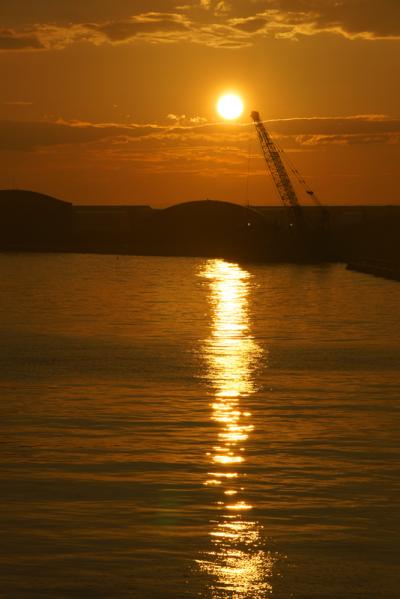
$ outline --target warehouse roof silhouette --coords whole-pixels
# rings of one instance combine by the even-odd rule
[[[14,189],[7,189],[3,190],[0,190],[0,203],[2,207],[11,206],[16,208],[35,207],[39,208],[68,206],[72,204],[45,194],[40,193],[33,191]]]

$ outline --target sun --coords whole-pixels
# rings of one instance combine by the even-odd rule
[[[227,120],[232,120],[238,118],[242,114],[243,110],[243,102],[241,98],[237,94],[231,93],[227,93],[220,97],[217,103],[217,110],[219,115],[223,118]]]

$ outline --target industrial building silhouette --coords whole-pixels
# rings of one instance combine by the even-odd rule
[[[182,203],[163,209],[157,209],[142,205],[76,205],[36,192],[12,189],[0,191],[0,251],[49,251],[119,253],[150,255],[193,256],[213,256],[241,260],[297,261],[291,243],[287,213],[285,206],[269,206],[245,207],[234,203],[208,200]],[[399,230],[400,226],[400,206],[329,206],[328,210],[334,255],[336,260],[377,259],[400,262]],[[305,216],[310,222],[319,215],[315,207],[304,207]]]

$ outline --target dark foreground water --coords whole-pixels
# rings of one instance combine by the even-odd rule
[[[343,266],[243,266],[218,260],[64,255],[20,255],[0,255],[0,390],[1,504],[0,521],[0,596],[7,598],[110,598],[317,599],[399,599],[399,490],[400,284],[346,271]]]

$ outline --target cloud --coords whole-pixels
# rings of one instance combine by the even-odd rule
[[[226,153],[229,149],[248,142],[249,137],[255,138],[254,125],[250,124],[206,123],[201,117],[169,114],[167,117],[171,125],[149,124],[91,123],[78,121],[39,121],[35,122],[7,121],[0,122],[0,150],[13,151],[31,151],[52,146],[94,144],[106,144],[114,149],[135,145],[139,153],[146,146],[159,149],[163,143],[166,150],[179,147],[197,151],[202,147],[205,153],[211,148],[220,148]],[[347,117],[319,117],[275,120],[266,122],[266,126],[275,138],[302,146],[326,144],[400,143],[400,119],[391,119],[382,115],[360,115]]]
[[[4,30],[0,30],[0,50],[22,50],[43,49],[44,46],[36,34],[20,34],[12,30],[6,30],[2,29]]]
[[[149,124],[91,123],[78,121],[36,122],[0,122],[0,153],[3,164],[24,165],[24,173],[31,172],[33,177],[42,170],[42,178],[65,177],[70,182],[75,177],[74,185],[79,185],[79,173],[93,172],[93,185],[101,185],[98,189],[100,195],[105,192],[99,181],[106,182],[112,171],[118,173],[118,183],[123,173],[131,180],[153,182],[148,189],[153,189],[158,176],[185,178],[192,185],[199,178],[213,179],[218,186],[225,175],[233,188],[249,175],[249,148],[251,148],[251,173],[253,178],[261,177],[265,186],[265,165],[257,139],[253,124],[190,123],[191,116],[171,115],[177,117],[168,119],[170,124]],[[286,152],[303,152],[302,157],[306,162],[312,151],[321,156],[328,147],[336,150],[332,155],[347,167],[348,148],[358,145],[357,156],[363,156],[362,147],[376,145],[375,151],[381,153],[388,152],[394,161],[400,146],[400,121],[380,116],[368,115],[344,118],[311,118],[268,121],[267,127]],[[389,147],[396,143],[396,148]]]
[[[307,30],[312,33],[325,32],[337,33],[349,38],[360,37],[366,39],[400,38],[400,3],[396,0],[382,0],[378,2],[374,0],[299,0],[275,0],[273,3],[278,11],[283,15],[288,23],[293,25],[294,30],[297,26],[300,34],[303,30],[307,35]],[[300,21],[296,24],[292,19],[298,16]]]
[[[121,42],[130,40],[140,35],[145,36],[148,34],[168,34],[172,32],[178,32],[187,31],[190,25],[182,15],[170,13],[148,13],[122,21],[113,21],[99,25],[95,24],[86,26],[90,29],[104,35],[109,42]]]
[[[296,142],[300,145],[305,146],[334,145],[347,146],[351,145],[382,144],[391,144],[396,145],[400,143],[400,131],[395,132],[376,134],[340,134],[342,135],[334,134],[300,135],[295,138]]]
[[[145,137],[163,129],[158,127],[149,125],[136,125],[126,126],[115,124],[95,124],[72,121],[66,122],[61,120],[54,122],[40,121],[36,122],[4,121],[0,122],[0,150],[29,151],[39,148],[49,146],[91,143],[109,138],[117,138],[128,134],[130,138]]]
[[[33,25],[51,25],[62,27],[73,25],[79,25],[89,22],[99,23],[122,20],[147,12],[173,12],[177,2],[172,0],[86,0],[81,2],[76,0],[2,0],[0,6],[0,21],[4,27],[15,28],[26,28]]]
[[[170,121],[177,125],[196,125],[203,124],[207,123],[207,119],[199,116],[189,117],[183,114],[182,115],[178,115],[171,113],[165,117]]]
[[[400,131],[400,119],[393,119],[383,115],[356,115],[345,117],[320,117],[281,119],[278,120],[266,121],[266,125],[270,131],[283,135],[312,135],[316,134],[327,135],[344,135],[387,134]]]
[[[251,17],[243,19],[232,19],[230,22],[233,27],[247,33],[254,33],[266,29],[267,23],[266,19],[263,17]]]
[[[189,0],[181,6],[170,0],[115,0],[111,3],[105,0],[87,0],[81,3],[75,3],[65,0],[50,3],[43,0],[3,0],[3,22],[8,28],[0,32],[0,50],[21,50],[58,49],[77,42],[84,41],[94,44],[189,42],[215,47],[238,48],[249,46],[266,36],[287,39],[293,39],[327,33],[351,39],[400,39],[400,0],[298,0],[210,0]]]
[[[230,0],[230,18],[242,18],[244,23],[251,23],[251,19],[265,19],[265,30],[271,32],[285,33],[289,37],[299,35],[311,35],[323,32],[335,33],[349,38],[360,37],[368,39],[379,38],[400,38],[400,3],[396,0],[331,0]]]
[[[213,47],[237,48],[249,46],[251,43],[246,32],[239,30],[235,25],[215,23],[196,23],[190,20],[187,16],[176,13],[144,13],[125,20],[100,23],[89,23],[62,28],[51,26],[43,26],[36,29],[36,34],[41,40],[44,47],[59,49],[75,42],[84,41],[99,45],[106,43],[112,44],[131,43],[149,43],[153,44],[187,42]]]

